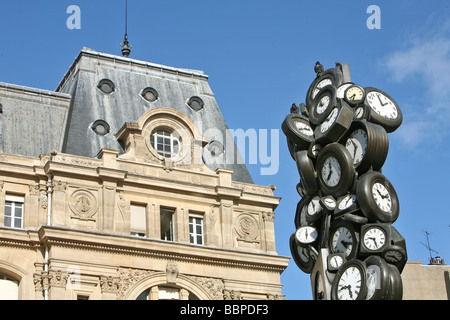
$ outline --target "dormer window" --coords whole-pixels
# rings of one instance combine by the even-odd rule
[[[155,102],[158,98],[158,92],[153,88],[148,87],[143,90],[141,94],[144,99],[150,102]]]
[[[150,139],[152,147],[156,150],[158,154],[164,157],[169,158],[174,158],[179,154],[180,150],[180,142],[178,138],[174,134],[174,133],[165,129],[157,129],[152,132]]]
[[[99,88],[99,90],[106,94],[109,94],[113,92],[115,88],[114,84],[111,80],[107,79],[104,79],[100,81],[97,87]]]

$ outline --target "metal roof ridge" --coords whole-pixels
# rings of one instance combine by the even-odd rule
[[[26,86],[1,82],[0,83],[0,87],[6,88],[7,90],[10,89],[18,91],[33,93],[38,93],[36,94],[51,96],[70,99],[71,95],[67,93],[63,93],[50,90],[42,89]]]

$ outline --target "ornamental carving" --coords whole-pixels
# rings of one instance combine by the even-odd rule
[[[235,229],[238,236],[238,240],[249,242],[260,242],[257,240],[259,233],[259,226],[257,221],[252,215],[248,214],[241,214],[236,220]]]
[[[222,280],[218,279],[202,277],[191,276],[190,279],[194,281],[201,286],[209,293],[212,298],[212,300],[223,300],[224,296],[224,285]]]
[[[117,283],[118,288],[117,293],[117,299],[119,300],[123,299],[124,295],[130,287],[142,279],[154,273],[154,271],[142,270],[126,268],[119,268],[118,273],[119,279]]]
[[[79,219],[85,221],[95,221],[94,215],[95,215],[98,209],[98,204],[96,199],[94,195],[86,189],[81,189],[74,192],[70,197],[69,206],[72,212],[71,218]]]
[[[223,295],[223,299],[226,300],[242,300],[242,296],[240,291],[230,290],[224,290]]]

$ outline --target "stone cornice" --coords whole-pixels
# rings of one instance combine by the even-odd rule
[[[281,273],[288,265],[289,257],[267,254],[251,253],[235,250],[198,246],[188,244],[158,240],[115,235],[45,226],[39,229],[39,237],[43,245],[56,246],[82,250],[96,251],[127,255],[144,256],[175,261],[182,261],[200,263],[228,267],[248,269],[256,269]]]

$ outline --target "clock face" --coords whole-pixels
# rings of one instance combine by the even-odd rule
[[[316,229],[312,227],[308,226],[304,226],[299,228],[296,232],[296,238],[299,243],[308,244],[316,241],[318,237],[318,233]]]
[[[398,113],[397,108],[392,100],[384,95],[383,93],[376,91],[372,91],[367,94],[367,101],[369,105],[372,109],[374,111],[379,115],[387,119],[392,120],[398,118]]]
[[[328,78],[326,78],[322,80],[316,85],[312,94],[312,95],[313,100],[318,93],[319,93],[320,89],[321,89],[326,86],[332,84],[332,80]]]
[[[361,119],[363,117],[364,113],[364,107],[360,107],[362,106],[358,107],[355,111],[355,115],[353,116],[357,119]]]
[[[309,215],[313,215],[319,212],[323,209],[321,205],[320,204],[320,198],[319,196],[315,196],[310,202],[308,205],[307,210],[309,211],[307,211]]]
[[[338,255],[336,255],[332,257],[329,262],[331,267],[336,268],[340,267],[343,263],[344,261],[342,257]]]
[[[346,268],[339,279],[338,283],[337,292],[337,296],[339,300],[356,300],[361,291],[363,278],[360,269],[354,266],[350,265],[350,266]]]
[[[355,203],[356,203],[356,195],[348,194],[350,195],[345,196],[341,201],[338,206],[338,207],[340,210],[344,210],[348,208]]]
[[[380,280],[379,279],[379,267],[375,265],[369,265],[367,269],[367,281],[366,279],[367,287],[367,294],[366,299],[369,300],[372,298],[375,293]]]
[[[392,201],[389,192],[384,185],[378,182],[377,182],[373,184],[372,189],[372,194],[376,204],[382,211],[387,212],[391,212],[392,205]]]
[[[323,181],[330,187],[334,187],[335,186],[339,183],[341,176],[341,167],[338,161],[335,157],[331,156],[324,161],[324,162],[321,173]]]
[[[345,92],[345,97],[346,101],[352,104],[357,104],[363,101],[365,93],[363,88],[359,86],[350,86]]]
[[[336,207],[336,203],[333,199],[329,198],[326,198],[325,197],[324,202],[328,208],[333,209]]]
[[[401,252],[394,250],[389,250],[385,252],[384,257],[386,260],[387,261],[391,263],[396,263],[402,261],[403,257],[403,255]]]
[[[343,99],[344,97],[344,93],[347,88],[353,85],[353,83],[345,83],[338,87],[336,94],[337,92],[337,98]]]
[[[322,114],[328,107],[330,103],[330,96],[328,95],[324,95],[320,100],[316,108],[316,112],[319,114]]]
[[[363,242],[366,248],[373,251],[378,250],[383,247],[386,243],[386,235],[385,233],[382,229],[375,227],[368,229],[365,233],[363,237]]]
[[[352,156],[354,165],[357,166],[362,160],[366,152],[368,144],[368,139],[367,132],[362,129],[357,129],[351,133],[348,138],[345,145],[351,156]]]
[[[352,252],[353,246],[353,238],[352,234],[347,228],[343,227],[339,227],[334,233],[331,240],[332,251],[335,253],[345,253],[345,256],[347,256]]]
[[[295,126],[297,128],[299,132],[307,136],[312,137],[314,133],[310,125],[297,119],[298,120],[294,120]]]
[[[336,120],[339,112],[338,108],[334,108],[323,123],[321,125],[320,129],[322,133],[326,132]]]

